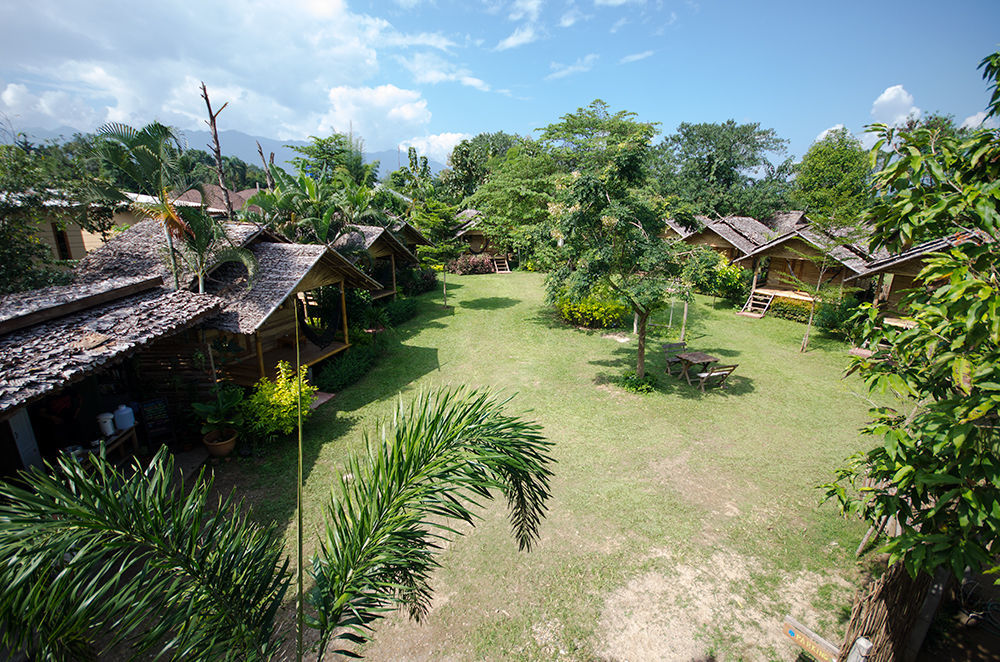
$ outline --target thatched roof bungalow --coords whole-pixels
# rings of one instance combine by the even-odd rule
[[[478,225],[482,215],[478,210],[472,209],[466,209],[456,215],[455,219],[461,224],[456,233],[456,237],[461,239],[466,242],[471,253],[478,254],[485,252],[489,247],[489,239]]]
[[[416,266],[418,261],[415,255],[406,248],[389,229],[377,226],[355,225],[344,233],[333,242],[332,246],[354,264],[366,268],[383,286],[372,293],[372,299],[395,296],[397,284],[397,268],[400,263]]]
[[[710,247],[730,262],[751,252],[774,237],[775,233],[769,227],[750,217],[730,216],[717,219],[710,219],[704,216],[695,216],[701,226],[695,230],[686,228],[672,219],[667,219],[665,238],[676,238],[692,245],[701,245]]]
[[[99,391],[93,384],[83,389],[86,399],[80,399],[72,420],[64,420],[60,427],[52,427],[44,415],[46,399],[56,397],[71,385],[107,374],[132,357],[193,327],[218,311],[222,303],[217,297],[162,287],[162,278],[123,277],[49,288],[0,297],[0,460],[0,473],[8,475],[20,468],[35,465],[46,455],[54,454],[67,445],[99,437],[94,414],[135,398],[122,376],[111,379],[111,396]],[[43,433],[36,438],[36,428]]]
[[[416,255],[418,246],[433,246],[434,244],[422,233],[410,223],[402,220],[398,220],[391,224],[390,228],[395,237],[405,246],[410,253]]]

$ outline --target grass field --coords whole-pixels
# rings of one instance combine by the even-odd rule
[[[449,310],[439,304],[439,294],[423,296],[421,314],[398,331],[388,353],[363,381],[340,393],[307,423],[305,445],[305,515],[308,531],[315,531],[333,479],[348,455],[362,448],[364,431],[389,412],[396,398],[441,385],[489,386],[516,395],[509,408],[541,422],[557,457],[553,495],[537,548],[521,554],[509,535],[503,504],[492,504],[478,526],[443,550],[432,611],[420,624],[400,614],[381,622],[364,655],[374,660],[588,660],[795,659],[799,651],[783,637],[780,621],[787,612],[837,643],[858,577],[853,551],[865,530],[859,522],[842,520],[816,489],[847,456],[863,446],[856,429],[866,420],[867,403],[856,380],[841,378],[847,362],[846,345],[817,336],[807,354],[797,351],[804,326],[778,319],[748,320],[704,297],[690,308],[688,345],[739,365],[726,390],[700,391],[664,374],[659,345],[678,330],[657,328],[646,364],[661,378],[657,393],[632,395],[607,382],[634,362],[635,341],[627,335],[575,329],[559,323],[543,303],[542,275],[516,272],[509,275],[449,277]],[[291,443],[266,450],[259,458],[221,464],[216,471],[223,486],[234,485],[254,504],[256,518],[287,524],[289,543],[293,542],[295,452]]]

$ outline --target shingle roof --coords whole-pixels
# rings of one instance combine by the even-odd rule
[[[75,271],[77,281],[83,283],[118,277],[162,277],[166,283],[172,283],[173,279],[167,260],[167,248],[162,224],[159,220],[146,219],[131,226],[115,236],[101,247],[87,254],[79,263]],[[253,239],[265,233],[264,229],[255,223],[224,223],[225,232],[236,246],[245,246]],[[190,283],[194,276],[183,265],[182,261],[178,260],[178,267],[181,271],[180,279],[183,284]]]
[[[207,327],[243,334],[254,333],[264,322],[293,292],[309,290],[322,285],[338,282],[343,278],[350,284],[370,289],[381,289],[380,284],[362,273],[337,252],[322,245],[259,242],[249,247],[259,263],[257,277],[247,289],[248,274],[242,263],[226,263],[219,267],[209,279],[207,290],[224,300],[220,313],[205,323]]]
[[[406,221],[398,220],[391,227],[392,232],[403,237],[411,243],[416,245],[433,246],[434,244],[424,235],[412,225]]]
[[[216,184],[206,184],[202,186],[204,193],[204,198],[197,189],[189,190],[177,196],[176,200],[188,203],[203,203],[213,211],[222,212],[226,211],[225,199],[222,187]],[[256,193],[256,189],[248,189],[241,191],[228,190],[233,210],[241,210],[249,198]]]
[[[775,234],[768,227],[751,217],[729,216],[714,220],[703,217],[696,217],[705,224],[705,230],[713,232],[724,239],[745,254],[751,252],[759,246],[769,241]]]
[[[123,297],[0,336],[0,412],[28,404],[52,392],[122,360],[153,341],[182,331],[217,309],[220,302],[216,297],[159,287]]]
[[[987,238],[975,232],[960,232],[947,237],[926,241],[899,253],[891,254],[882,253],[867,263],[866,267],[862,272],[848,278],[850,280],[865,278],[880,273],[888,271],[897,266],[912,260],[921,258],[929,253],[943,251],[970,241],[983,241]]]
[[[686,227],[671,218],[665,220],[666,225],[672,229],[675,233],[679,235],[681,239],[685,239],[697,232]]]

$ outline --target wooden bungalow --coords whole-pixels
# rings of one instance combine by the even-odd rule
[[[390,226],[390,228],[395,237],[406,247],[409,252],[415,256],[417,255],[417,248],[420,246],[433,246],[434,244],[412,225],[406,221],[398,220]]]
[[[905,311],[902,300],[907,291],[916,288],[916,277],[926,264],[926,259],[930,253],[946,251],[950,248],[977,239],[969,233],[957,233],[948,237],[927,241],[896,254],[881,256],[869,262],[863,271],[847,278],[845,282],[851,283],[863,281],[867,279],[875,279],[874,303],[878,306],[884,315],[887,323],[898,326],[906,326],[910,324],[899,318]]]
[[[731,216],[713,220],[703,216],[695,217],[701,224],[699,229],[693,230],[684,227],[672,219],[668,219],[663,237],[669,239],[679,239],[692,245],[702,245],[712,248],[729,262],[748,254],[774,237],[775,233],[769,227],[750,217]]]
[[[336,239],[331,246],[355,265],[363,267],[382,285],[371,294],[373,299],[395,296],[397,284],[397,268],[402,264],[416,266],[419,260],[387,229],[383,227],[356,225]]]
[[[38,238],[50,248],[54,260],[79,260],[92,251],[105,245],[110,235],[85,230],[76,222],[60,220],[61,214],[53,213],[51,220],[41,222],[37,234]],[[128,205],[119,205],[112,210],[111,225],[114,230],[129,227],[143,220]],[[148,203],[155,202],[151,196],[129,193],[129,197],[133,202]],[[202,203],[188,200],[178,200],[175,204],[179,206],[196,206]],[[208,212],[216,215],[224,213],[223,209],[210,206]]]
[[[71,448],[84,453],[93,440],[101,438],[95,415],[143,398],[155,382],[137,383],[123,367],[156,343],[177,336],[218,311],[222,301],[212,296],[165,288],[159,275],[151,278],[125,276],[89,283],[53,287],[0,297],[0,473],[7,476]],[[131,449],[136,444],[135,429],[105,438],[110,450]]]
[[[751,293],[741,313],[757,317],[763,316],[774,299],[779,298],[810,302],[815,300],[810,294],[795,287],[793,278],[809,284],[820,284],[821,273],[813,259],[823,255],[825,248],[833,265],[822,273],[823,284],[843,286],[848,278],[857,276],[864,272],[870,256],[866,247],[853,243],[837,243],[837,239],[808,226],[800,225],[735,260],[751,266],[754,272]]]
[[[461,224],[456,233],[456,237],[462,239],[468,246],[470,252],[474,254],[479,254],[488,250],[489,246],[489,239],[478,225],[481,215],[480,211],[473,209],[466,209],[456,215],[456,220]]]
[[[256,277],[249,285],[246,267],[237,263],[225,263],[213,273],[208,290],[223,300],[220,313],[206,322],[206,342],[226,348],[226,355],[220,358],[219,369],[237,384],[252,385],[263,377],[273,377],[280,360],[295,364],[296,327],[295,314],[299,315],[299,345],[302,364],[310,366],[350,347],[344,287],[358,287],[378,291],[380,284],[363,273],[336,251],[325,246],[260,241],[249,246],[259,265]],[[300,294],[328,285],[339,285],[341,305],[341,340],[322,338],[309,333],[303,319]]]

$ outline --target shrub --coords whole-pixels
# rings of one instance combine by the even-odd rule
[[[401,269],[397,275],[397,285],[406,296],[415,296],[435,289],[437,282],[437,271],[432,267],[425,268],[419,267]]]
[[[288,362],[282,361],[278,363],[278,374],[274,381],[264,377],[257,383],[252,394],[244,402],[244,412],[250,430],[259,438],[269,438],[279,435],[290,435],[296,428],[298,417],[298,399],[297,376]],[[301,366],[302,389],[301,393],[303,421],[311,414],[310,406],[315,399],[316,387],[306,381],[307,366]]]
[[[822,303],[818,306],[814,320],[817,327],[834,336],[846,339],[851,339],[857,330],[857,322],[854,318],[859,309],[859,302],[852,296],[848,296],[836,302]]]
[[[417,313],[417,301],[413,299],[397,299],[388,303],[384,306],[389,326],[395,327],[413,318]]]
[[[604,299],[591,296],[583,298],[579,301],[574,301],[567,297],[558,300],[556,304],[557,311],[564,320],[572,324],[592,328],[613,328],[623,326],[628,316],[629,309],[621,303],[612,299]]]
[[[811,304],[807,301],[776,297],[769,307],[768,312],[776,316],[804,323],[808,321],[810,313]]]
[[[623,389],[630,392],[642,394],[650,393],[654,391],[657,383],[656,379],[652,374],[648,374],[642,379],[638,378],[635,372],[630,370],[625,373],[621,376],[613,380],[614,383]]]
[[[386,341],[383,334],[360,334],[359,341],[342,353],[324,362],[318,371],[315,379],[319,387],[328,392],[336,392],[358,381],[371,370],[385,349]]]
[[[712,294],[734,304],[743,304],[749,295],[752,278],[752,272],[742,266],[734,265],[720,264],[714,271],[712,282]]]
[[[448,272],[462,275],[473,274],[483,274],[494,273],[495,269],[491,257],[484,254],[476,255],[462,255],[448,263]]]

